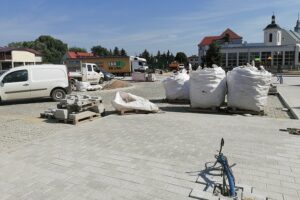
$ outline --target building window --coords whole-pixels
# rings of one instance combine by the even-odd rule
[[[239,66],[242,66],[247,64],[248,62],[248,53],[246,52],[241,52],[243,53],[239,53]]]
[[[226,66],[226,53],[221,53],[221,66],[224,67]]]
[[[276,67],[281,66],[283,65],[283,52],[273,52],[273,66],[278,66]]]
[[[255,61],[255,59],[260,58],[260,53],[258,52],[250,52],[250,62]]]
[[[228,67],[236,67],[237,65],[237,53],[228,53]]]
[[[295,52],[293,51],[286,51],[285,54],[285,61],[284,65],[288,67],[294,66],[295,56]]]
[[[273,42],[272,41],[273,36],[271,32],[269,35],[269,42]]]
[[[271,52],[262,52],[261,55],[261,63],[263,66],[267,66],[267,67],[269,66],[270,68],[271,64],[272,57],[271,56]]]

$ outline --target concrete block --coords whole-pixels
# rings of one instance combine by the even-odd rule
[[[68,110],[64,109],[57,109],[54,114],[54,117],[59,120],[64,120],[68,119]]]
[[[96,105],[90,108],[89,110],[93,112],[101,114],[102,113],[105,111],[104,106],[103,104],[100,104]]]

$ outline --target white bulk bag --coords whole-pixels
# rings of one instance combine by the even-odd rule
[[[182,70],[182,71],[175,75],[173,75],[163,80],[163,84],[165,89],[166,94],[166,98],[169,99],[173,100],[176,99],[189,99],[189,81],[190,77],[187,73],[186,70]]]
[[[190,95],[191,107],[202,108],[206,108],[219,107],[224,102],[226,93],[226,74],[224,70],[220,67],[213,65],[213,68],[203,68],[205,69],[198,68],[197,70],[190,73]]]
[[[124,111],[139,110],[153,112],[157,112],[159,111],[159,107],[148,100],[144,98],[128,93],[120,91],[121,92],[117,92],[113,101],[111,102],[113,107],[118,111]]]
[[[76,89],[77,91],[81,91],[82,92],[87,91],[87,89],[91,86],[89,82],[86,82],[76,81]]]
[[[245,67],[236,67],[231,71],[227,73],[228,96],[227,98],[228,103],[228,107],[254,111],[258,112],[263,110],[267,102],[267,98],[272,76],[271,74],[265,70],[259,70],[253,66],[249,65]]]

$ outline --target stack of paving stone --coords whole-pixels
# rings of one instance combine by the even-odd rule
[[[64,121],[65,123],[70,121],[74,124],[75,124],[80,121],[86,119],[91,119],[97,117],[101,115],[103,116],[105,111],[102,101],[102,97],[93,97],[86,95],[68,95],[65,99],[61,100],[57,106],[57,109],[49,109],[41,114],[42,119],[43,118],[50,118],[55,119],[59,121]]]

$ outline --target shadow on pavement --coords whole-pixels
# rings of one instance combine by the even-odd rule
[[[50,98],[39,98],[37,99],[30,99],[26,100],[28,99],[22,100],[6,101],[0,103],[0,106],[9,105],[22,104],[26,104],[41,103],[55,102]]]

